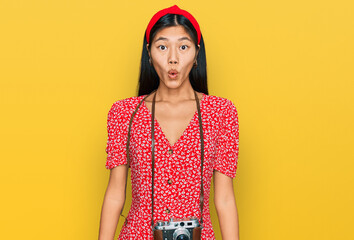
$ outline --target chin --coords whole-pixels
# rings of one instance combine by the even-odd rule
[[[171,88],[177,88],[181,86],[182,84],[182,82],[178,80],[168,79],[166,80],[164,80],[164,85],[165,83],[166,87]]]

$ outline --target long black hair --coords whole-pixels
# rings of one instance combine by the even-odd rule
[[[159,84],[159,77],[153,66],[149,62],[149,57],[148,52],[146,48],[147,42],[146,35],[145,31],[142,52],[140,71],[138,90],[138,96],[139,96],[151,93],[154,90],[158,88]],[[198,64],[196,68],[193,66],[189,74],[189,77],[191,85],[195,91],[202,92],[208,95],[206,62],[205,47],[202,34],[201,36],[199,52],[196,59]],[[196,49],[198,49],[197,38],[197,32],[194,27],[188,19],[182,15],[174,14],[166,14],[160,18],[152,28],[150,32],[150,42],[154,38],[158,31],[164,28],[172,26],[176,26],[181,25],[191,37],[195,45]],[[151,44],[149,44],[149,52],[151,49]]]

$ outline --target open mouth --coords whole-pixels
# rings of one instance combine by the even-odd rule
[[[179,73],[175,70],[170,70],[168,73],[169,77],[172,79],[173,79],[177,78],[178,74]]]

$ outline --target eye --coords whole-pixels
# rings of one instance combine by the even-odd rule
[[[162,50],[165,50],[166,47],[163,45],[159,45],[158,48]],[[165,48],[163,49],[159,48],[161,47]]]
[[[187,49],[189,47],[186,45],[182,45],[181,48],[185,47],[183,50]]]

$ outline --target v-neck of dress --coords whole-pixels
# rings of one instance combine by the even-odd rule
[[[190,128],[196,117],[198,117],[198,109],[197,109],[182,134],[174,144],[172,145],[167,138],[161,127],[156,118],[156,116],[154,120],[156,128],[154,129],[158,128],[160,131],[165,141],[169,146],[169,147],[173,149],[180,143],[186,134],[187,136],[188,131]],[[151,121],[152,114],[148,108],[145,103],[145,100],[144,99],[142,104],[143,106],[147,111],[150,119]],[[202,93],[202,97],[199,103],[200,109],[201,112],[203,102],[205,95],[206,94]],[[141,96],[143,98],[148,95],[146,94]]]

